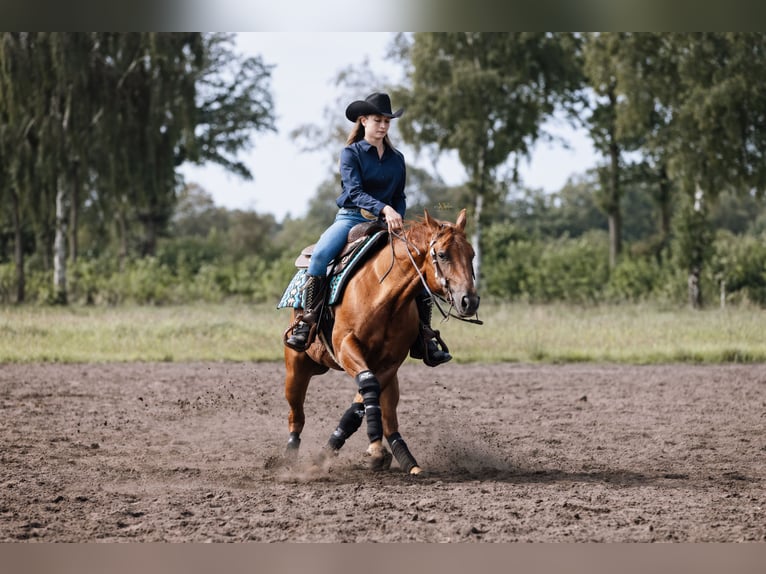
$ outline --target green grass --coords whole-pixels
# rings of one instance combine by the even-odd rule
[[[611,362],[639,364],[677,362],[766,362],[766,311],[754,308],[734,308],[697,311],[642,305],[582,307],[561,305],[486,304],[479,313],[486,324],[477,326],[451,319],[443,324],[435,310],[434,327],[440,329],[457,362]],[[186,306],[93,308],[75,307],[0,307],[0,363],[19,362],[223,361],[282,361],[281,337],[289,316],[288,310],[276,310],[273,305],[203,304]]]
[[[130,306],[111,308],[42,308],[38,307],[4,308],[0,311],[0,362],[69,362],[184,361],[202,360],[225,361],[278,361],[282,356],[281,335],[290,312],[278,312],[271,306],[223,305],[190,305],[173,307],[142,307]]]
[[[711,309],[702,311],[687,309],[665,309],[649,305],[632,305],[585,307],[562,305],[535,306],[513,303],[484,309],[485,326],[479,327],[450,321],[442,331],[456,332],[449,337],[460,342],[458,359],[493,362],[612,362],[640,364],[674,362],[766,362],[766,311],[750,308]]]

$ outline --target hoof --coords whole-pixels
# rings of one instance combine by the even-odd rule
[[[287,454],[288,453],[292,452],[297,454],[300,447],[301,441],[297,433],[292,433],[287,443],[286,450]]]
[[[393,454],[384,447],[375,448],[369,447],[365,455],[370,457],[369,464],[369,469],[373,471],[384,471],[389,469],[393,459]]]
[[[415,466],[410,470],[409,474],[412,476],[416,476],[419,475],[423,472],[421,468],[417,466]]]

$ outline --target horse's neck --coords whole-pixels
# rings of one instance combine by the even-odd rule
[[[393,255],[391,245],[378,252],[374,265],[378,278],[385,277],[381,284],[388,287],[389,292],[394,291],[402,299],[413,297],[422,289],[421,273],[425,277],[425,263],[427,259],[428,249],[427,241],[420,240],[416,243],[410,241],[409,234],[404,234],[405,241],[398,237],[393,237]]]

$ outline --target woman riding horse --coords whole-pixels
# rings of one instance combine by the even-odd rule
[[[285,347],[285,395],[290,408],[288,419],[290,436],[287,447],[288,457],[296,457],[305,420],[304,403],[309,382],[313,376],[327,372],[331,368],[344,371],[356,380],[357,391],[352,404],[343,415],[319,458],[320,463],[338,451],[366,418],[371,469],[387,469],[392,458],[381,442],[386,438],[401,468],[412,475],[421,471],[399,432],[396,409],[399,401],[398,369],[406,359],[410,348],[419,335],[420,325],[416,300],[423,290],[439,296],[450,304],[449,315],[466,318],[475,314],[479,305],[472,265],[474,252],[465,235],[466,213],[462,210],[454,224],[432,218],[425,212],[423,221],[409,224],[400,232],[392,230],[389,236],[389,246],[378,249],[348,280],[341,302],[330,309],[334,319],[331,335],[317,338],[304,352]]]
[[[311,343],[312,325],[316,323],[319,306],[326,286],[328,266],[345,245],[349,230],[355,225],[369,220],[384,219],[390,233],[400,232],[406,207],[405,187],[406,169],[403,155],[393,147],[388,134],[391,120],[402,115],[402,108],[392,113],[388,94],[375,92],[365,99],[352,102],[346,109],[346,118],[355,123],[340,158],[340,169],[342,192],[336,202],[339,207],[334,223],[322,234],[313,251],[303,292],[303,311],[299,321],[285,341],[286,346],[303,352]],[[427,365],[436,366],[452,359],[446,349],[440,347],[430,326],[432,307],[432,300],[424,292],[418,295],[417,304],[421,322],[421,337],[413,346],[411,353],[414,358],[422,358]]]

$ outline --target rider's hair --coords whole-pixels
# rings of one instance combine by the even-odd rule
[[[359,116],[356,121],[347,138],[346,145],[350,145],[363,139],[365,135],[365,129],[361,122],[362,118],[367,116]],[[386,145],[392,149],[395,149],[390,139],[388,133],[383,140]]]

